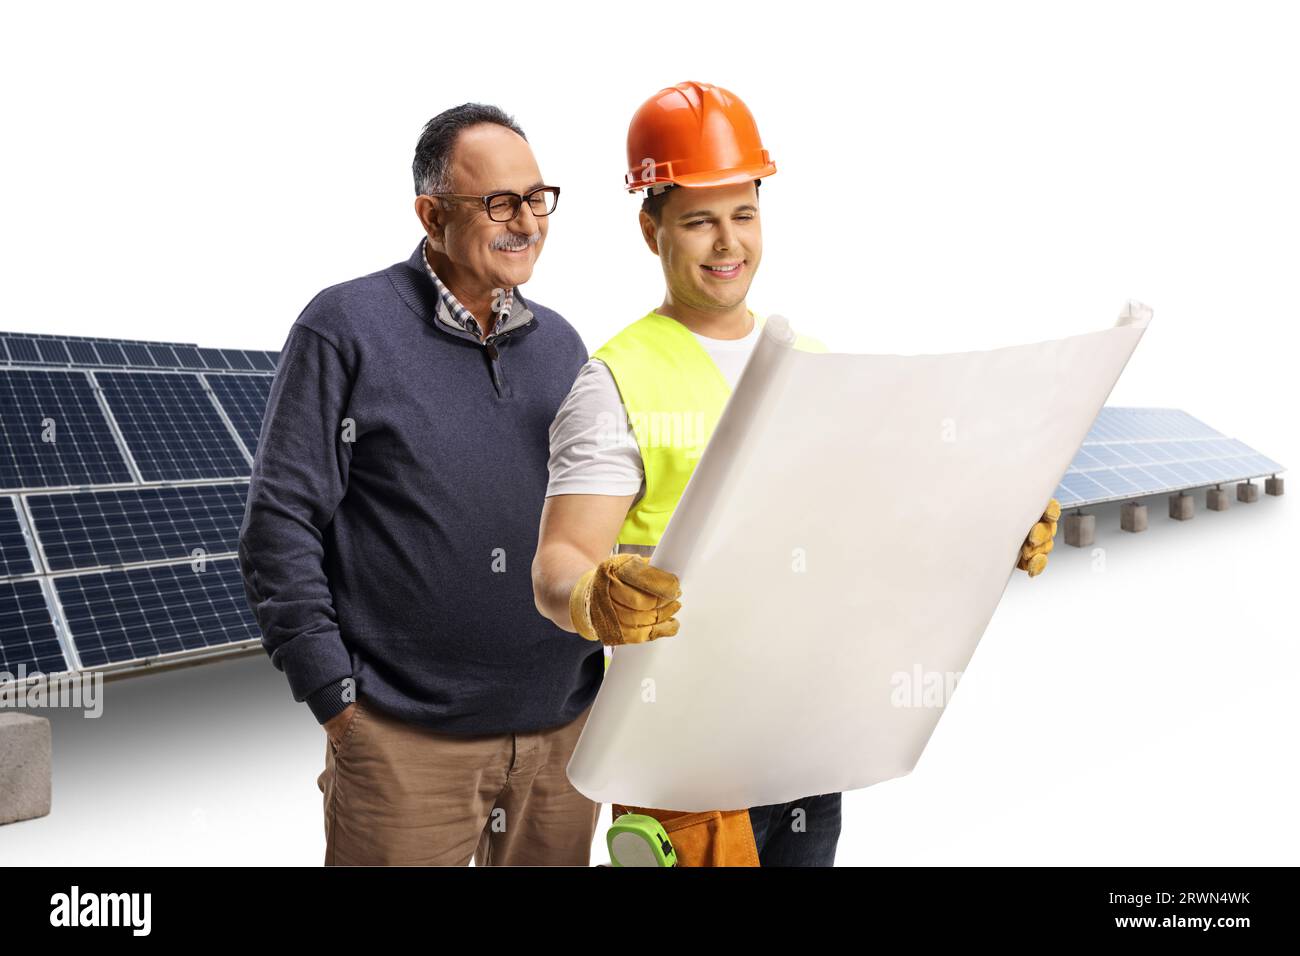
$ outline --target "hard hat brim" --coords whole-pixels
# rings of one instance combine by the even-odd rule
[[[739,184],[768,176],[776,173],[776,165],[771,163],[735,167],[730,169],[681,174],[668,178],[660,178],[650,182],[635,182],[627,187],[630,192],[656,185],[669,184],[695,188]]]

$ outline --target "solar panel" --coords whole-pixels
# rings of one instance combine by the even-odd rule
[[[92,343],[84,341],[69,341],[68,348],[72,361],[77,364],[96,366],[101,364],[99,357]]]
[[[48,371],[0,368],[0,488],[40,488],[96,484],[130,483],[133,479],[85,373],[76,371]]]
[[[251,370],[253,366],[249,359],[242,350],[230,349],[221,349],[221,354],[226,361],[230,368],[240,370]]]
[[[83,667],[94,667],[259,639],[260,633],[248,605],[236,558],[208,560],[202,570],[195,570],[190,562],[53,578],[74,645]]]
[[[47,568],[53,572],[188,558],[199,548],[208,556],[235,553],[249,486],[246,482],[226,484],[94,491],[27,496],[27,503]]]
[[[10,360],[17,363],[29,363],[34,364],[40,362],[40,356],[35,343],[31,338],[10,336],[6,340]]]
[[[22,581],[0,582],[0,684],[7,683],[9,679],[17,676],[21,665],[29,676],[34,670],[46,674],[58,674],[69,670],[68,662],[58,641],[40,581],[31,579]]]
[[[213,374],[205,377],[250,454],[255,452],[272,380],[269,375],[235,374],[223,375]]]
[[[39,355],[42,361],[51,364],[67,364],[71,361],[67,346],[62,341],[55,339],[41,339],[36,342]]]
[[[26,537],[19,522],[14,499],[6,496],[0,499],[0,577],[10,577],[34,573],[36,569],[32,560]]]
[[[1063,507],[1076,507],[1243,480],[1284,471],[1283,466],[1235,439],[1230,439],[1183,411],[1170,409],[1106,407],[1100,413],[1054,494]]]
[[[96,349],[104,364],[111,365],[127,365],[128,361],[121,345],[116,342],[101,342],[96,344]]]
[[[250,465],[195,375],[184,373],[98,372],[96,377],[144,481],[246,477],[250,471]]]

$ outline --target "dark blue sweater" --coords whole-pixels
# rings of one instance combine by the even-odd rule
[[[295,700],[306,701],[322,724],[345,707],[344,680],[354,677],[356,690],[391,715],[443,733],[464,735],[530,731],[559,726],[577,717],[593,700],[603,675],[602,648],[543,619],[534,605],[530,574],[546,487],[549,425],[588,354],[578,334],[559,314],[526,301],[534,319],[486,344],[435,319],[438,299],[418,246],[408,261],[320,291],[297,319],[282,351],[259,438],[239,550],[245,586],[273,664],[286,674]]]

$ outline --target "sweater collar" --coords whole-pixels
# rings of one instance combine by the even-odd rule
[[[427,261],[424,255],[424,236],[404,263],[389,270],[390,279],[401,298],[422,320],[438,329],[456,337],[483,344],[481,340],[454,320],[427,273]],[[513,292],[512,312],[489,338],[536,322],[537,318],[516,286]]]

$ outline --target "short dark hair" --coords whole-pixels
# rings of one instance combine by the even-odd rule
[[[653,195],[647,190],[642,203],[642,210],[646,212],[657,225],[661,222],[662,209],[672,188],[678,187],[671,187]],[[762,179],[754,179],[756,194],[761,184]]]
[[[459,133],[472,126],[484,123],[496,124],[511,130],[526,140],[526,135],[513,118],[494,105],[475,103],[465,103],[447,110],[430,119],[424,126],[417,144],[412,168],[416,195],[422,195],[449,191],[448,172],[452,155]]]

